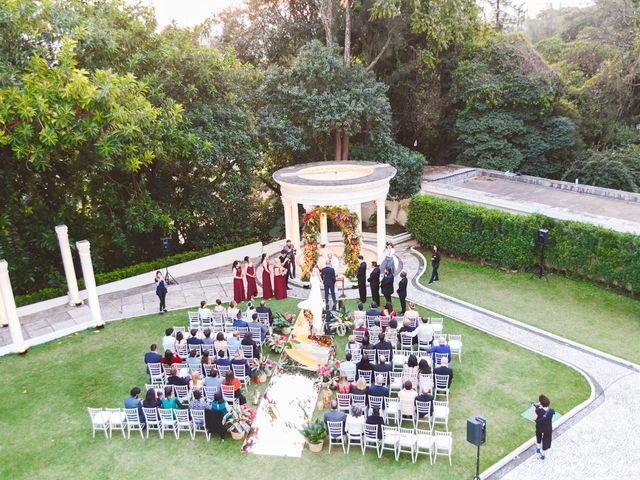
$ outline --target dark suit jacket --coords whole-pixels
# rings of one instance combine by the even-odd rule
[[[437,268],[439,267],[440,259],[441,261],[441,256],[439,251],[437,251],[432,257],[432,267]]]
[[[443,366],[439,366],[433,370],[434,374],[441,375],[449,375],[449,380],[448,384],[450,387],[453,377],[453,370],[448,367]]]
[[[324,414],[324,418],[325,424],[330,421],[333,422],[338,422],[338,421],[343,423],[343,430],[344,432],[344,427],[346,420],[346,414],[343,412],[336,410],[330,410]],[[327,429],[328,431],[328,426]]]
[[[187,377],[169,376],[167,379],[167,384],[172,385],[188,385],[189,383],[189,378]]]
[[[203,343],[202,339],[195,337],[189,337],[186,341],[188,345],[199,345],[203,344]]]
[[[360,265],[357,272],[357,279],[359,284],[362,283],[363,285],[366,281],[366,262],[362,261]]]
[[[382,294],[389,294],[389,295],[393,293],[394,285],[393,287],[394,282],[394,278],[393,274],[389,274],[385,276],[384,276],[381,281],[380,286]]]
[[[259,306],[255,309],[257,313],[261,313],[262,314],[266,313],[268,314],[269,322],[271,325],[273,315],[271,310],[269,307],[265,307]]]
[[[370,309],[366,311],[366,316],[368,316],[375,317],[380,315],[380,311],[376,309]]]
[[[399,297],[402,298],[406,298],[407,292],[407,287],[408,281],[406,277],[402,278],[399,283],[397,292]]]
[[[217,365],[225,366],[229,366],[230,367],[232,363],[232,361],[226,357],[225,358],[221,358],[216,360],[214,363]]]
[[[384,425],[384,420],[381,415],[375,416],[371,415],[366,419],[365,423],[371,425],[377,425],[378,427],[378,438],[381,439],[382,437],[382,427],[380,426]]]
[[[417,396],[416,395],[415,401],[428,402],[430,402],[430,416],[433,412],[433,401],[434,399],[432,395],[427,395],[421,394]],[[425,415],[421,415],[421,417],[423,416]]]
[[[331,287],[335,286],[336,280],[336,274],[334,269],[330,266],[326,266],[321,272],[321,278],[325,287]]]
[[[392,365],[389,363],[384,362],[386,363],[382,364],[377,364],[373,366],[374,377],[376,373],[390,372],[392,371]]]
[[[380,282],[380,271],[379,267],[375,267],[371,272],[368,280],[372,289],[376,289],[379,288]]]
[[[393,353],[393,345],[388,341],[384,340],[377,343],[374,347],[377,350],[389,350],[389,357],[387,360],[391,360]]]
[[[389,390],[387,387],[383,386],[376,385],[372,385],[372,386],[368,388],[368,392],[367,392],[369,396],[377,396],[388,397],[389,395]]]

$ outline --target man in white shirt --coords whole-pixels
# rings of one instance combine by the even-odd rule
[[[200,307],[198,311],[199,316],[200,320],[204,319],[208,319],[211,318],[211,311],[207,306],[206,301],[202,300],[200,304]]]
[[[340,372],[346,375],[350,379],[355,379],[356,373],[356,364],[351,361],[352,357],[352,353],[348,352],[345,357],[345,361],[340,363]]]
[[[424,343],[432,343],[434,330],[432,325],[428,324],[428,317],[422,317],[421,322],[416,329],[411,332],[402,332],[401,335],[409,336],[415,338],[417,337],[418,341]]]
[[[162,340],[163,353],[167,351],[168,350],[172,352],[176,351],[175,350],[175,339],[173,336],[173,332],[174,332],[173,328],[167,328],[165,331],[165,335]]]

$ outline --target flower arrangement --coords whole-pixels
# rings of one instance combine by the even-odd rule
[[[243,406],[234,405],[228,408],[227,414],[223,417],[223,424],[228,431],[236,434],[243,435],[249,432],[252,424],[256,416],[256,412],[245,405]]]
[[[293,314],[289,312],[286,312],[283,314],[278,313],[274,314],[272,326],[275,329],[283,332],[292,327],[294,322],[294,318]]]
[[[340,362],[337,360],[330,360],[329,362],[318,366],[316,373],[320,376],[322,385],[323,387],[336,388],[340,373]]]
[[[270,374],[276,364],[273,360],[264,356],[260,358],[253,358],[251,361],[250,368],[253,373],[255,377],[260,378],[264,382],[263,378]]]
[[[290,335],[288,339],[285,335],[270,334],[265,340],[265,344],[269,346],[272,351],[277,354],[281,354],[287,349],[292,349],[294,344],[299,342],[295,339],[295,335]]]
[[[338,334],[338,335],[343,336],[346,334],[349,329],[353,328],[354,324],[351,316],[351,312],[344,307],[343,307],[338,310],[330,312],[332,320],[330,323],[330,329]]]

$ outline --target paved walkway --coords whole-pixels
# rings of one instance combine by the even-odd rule
[[[586,477],[637,478],[640,460],[640,374],[638,367],[609,358],[605,354],[582,347],[533,328],[422,287],[417,280],[423,266],[423,259],[411,250],[412,242],[398,245],[397,252],[401,262],[400,268],[406,271],[411,281],[407,292],[410,300],[455,319],[530,349],[560,360],[577,368],[585,374],[594,386],[595,397],[591,403],[556,430],[552,452],[544,463],[535,459],[532,447],[495,471],[488,472],[482,479],[537,480],[545,479],[580,480]],[[212,304],[217,297],[227,302],[232,294],[232,277],[229,268],[218,268],[178,279],[180,285],[170,286],[166,302],[171,309],[196,307],[203,298]],[[106,320],[131,317],[157,312],[158,302],[152,282],[149,286],[101,296],[102,313]],[[26,339],[87,325],[90,320],[88,307],[58,307],[45,312],[21,318]],[[290,297],[306,298],[309,292],[295,286],[289,293]],[[7,345],[9,341],[8,329],[1,329],[0,334],[0,346]],[[348,298],[357,298],[357,288],[344,291]]]

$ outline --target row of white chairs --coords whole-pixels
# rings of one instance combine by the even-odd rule
[[[409,453],[414,464],[419,454],[423,454],[428,456],[431,464],[436,461],[438,456],[444,456],[448,457],[450,465],[452,464],[451,458],[453,442],[451,433],[411,428],[382,426],[382,439],[378,434],[378,425],[371,425],[365,424],[362,432],[353,432],[343,433],[343,422],[327,422],[329,441],[329,452],[331,452],[331,447],[335,445],[342,447],[343,453],[348,454],[351,446],[359,446],[364,456],[366,448],[373,448],[380,459],[385,451],[392,451],[397,462],[402,453]]]
[[[226,315],[226,312],[211,312],[211,316],[203,316],[197,311],[188,311],[189,328],[213,328],[217,326],[225,326],[233,323],[235,319]],[[269,325],[269,317],[268,313],[258,313],[258,321],[267,325]],[[242,315],[243,320],[248,321],[252,320],[247,317],[246,311]]]

